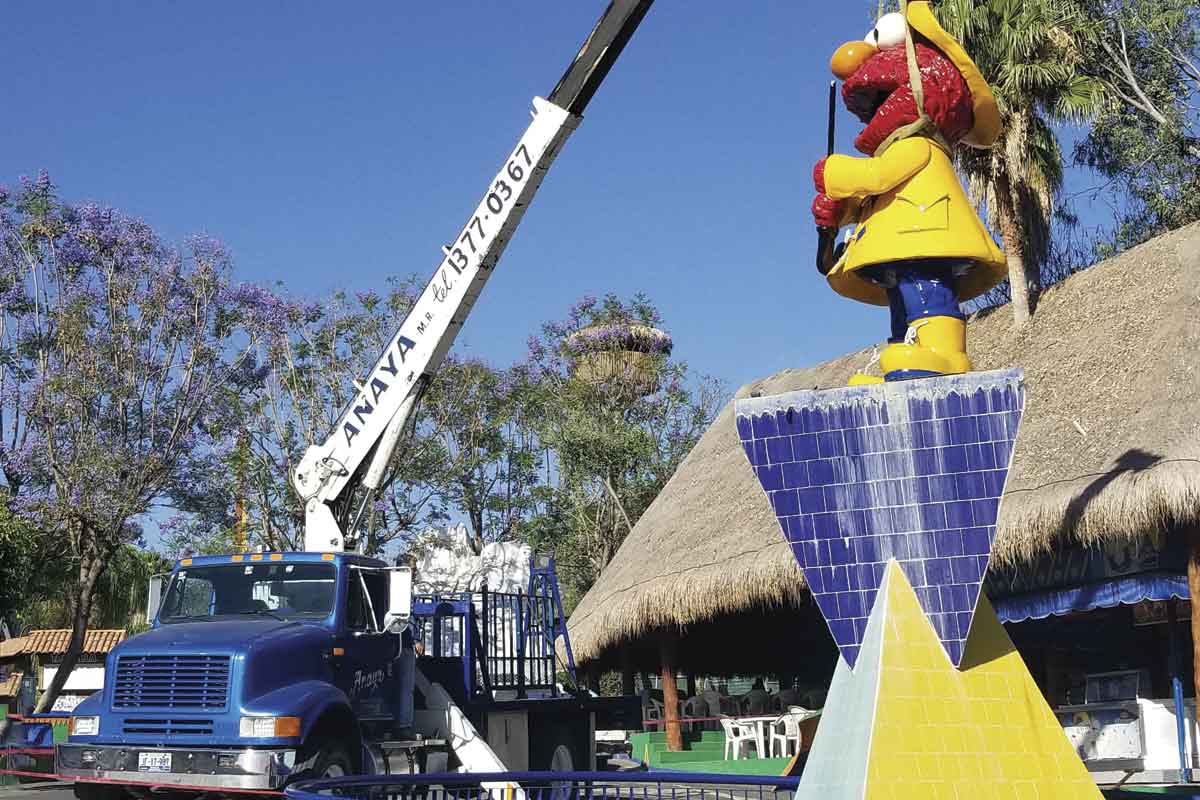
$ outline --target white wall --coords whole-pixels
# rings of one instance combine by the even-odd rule
[[[80,691],[87,692],[99,690],[103,687],[105,669],[102,664],[91,665],[87,664],[78,664],[68,677],[63,689],[65,691]],[[53,679],[58,669],[58,666],[47,666],[42,668],[42,680],[39,688],[44,690]]]

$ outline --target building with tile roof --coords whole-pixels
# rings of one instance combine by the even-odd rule
[[[66,654],[71,636],[71,629],[43,629],[34,630],[14,641],[22,641],[20,653],[44,656],[60,656]],[[126,632],[120,629],[100,629],[86,631],[83,651],[85,655],[104,655],[125,638]]]
[[[42,629],[30,631],[23,636],[0,642],[0,702],[7,702],[11,707],[20,689],[21,676],[36,675],[38,696],[47,687],[67,650],[71,636],[71,629]],[[86,632],[83,651],[54,708],[60,712],[68,711],[82,699],[103,686],[104,670],[104,656],[126,637],[126,631],[118,629],[97,629]],[[22,711],[29,709],[12,709]]]

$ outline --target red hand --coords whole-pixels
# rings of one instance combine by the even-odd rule
[[[816,191],[820,194],[825,194],[826,192],[824,175],[825,171],[826,158],[821,158],[814,166],[812,174]]]
[[[817,195],[812,204],[812,213],[817,225],[824,228],[835,229],[839,227],[843,211],[842,202],[822,193]]]

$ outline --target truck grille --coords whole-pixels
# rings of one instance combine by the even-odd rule
[[[214,731],[212,719],[196,719],[188,720],[131,718],[124,721],[123,730],[124,734],[162,734],[169,735],[188,734],[211,735]]]
[[[227,703],[230,672],[230,657],[205,655],[144,655],[140,656],[123,656],[118,659],[113,699],[114,709],[161,708],[199,710],[223,709]]]

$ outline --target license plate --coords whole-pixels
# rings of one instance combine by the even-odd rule
[[[171,753],[141,752],[139,756],[138,768],[140,772],[169,772],[171,769]]]

